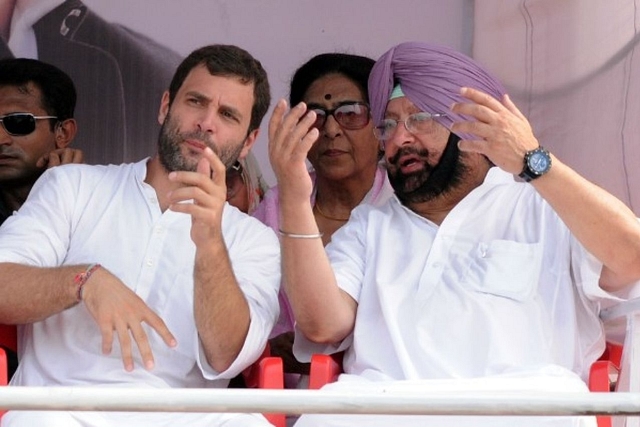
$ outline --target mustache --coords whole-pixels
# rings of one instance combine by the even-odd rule
[[[403,156],[410,155],[416,155],[423,158],[428,158],[429,154],[428,150],[423,148],[421,149],[412,146],[410,147],[404,147],[400,149],[391,157],[387,159],[387,162],[395,166],[398,166],[399,159]]]
[[[4,145],[0,146],[0,154],[1,156],[14,157],[18,157],[16,158],[22,157],[20,151],[16,150],[15,150]]]
[[[211,138],[209,134],[205,132],[196,130],[197,131],[193,131],[184,133],[179,133],[178,136],[183,140],[196,140],[213,149],[215,145]]]

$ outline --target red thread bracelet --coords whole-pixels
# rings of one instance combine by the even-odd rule
[[[74,282],[77,286],[76,296],[78,303],[82,301],[83,293],[83,287],[86,283],[90,277],[97,269],[101,267],[101,265],[97,263],[89,265],[85,271],[77,274],[74,278]]]

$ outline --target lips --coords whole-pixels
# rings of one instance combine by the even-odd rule
[[[18,157],[19,156],[14,156],[6,154],[0,154],[0,161],[11,160],[17,159]]]
[[[334,149],[328,149],[323,152],[323,155],[329,157],[334,157],[342,155],[346,153],[345,151]]]
[[[199,152],[203,152],[206,147],[207,146],[203,143],[197,140],[190,139],[188,140],[184,140],[184,142],[191,150]]]
[[[397,167],[403,172],[401,173],[407,174],[421,170],[424,168],[424,164],[420,156],[412,154],[404,155],[400,157],[396,163]]]

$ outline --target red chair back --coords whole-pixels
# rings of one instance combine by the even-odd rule
[[[17,351],[17,329],[15,325],[4,325],[0,324],[0,346],[6,347],[13,351]]]

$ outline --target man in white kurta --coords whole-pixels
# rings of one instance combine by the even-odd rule
[[[549,206],[529,185],[515,182],[512,176],[494,167],[489,172],[483,184],[474,190],[450,212],[440,226],[412,212],[395,198],[381,208],[360,207],[355,210],[348,224],[334,236],[327,250],[339,286],[359,304],[353,334],[338,348],[346,348],[340,381],[325,388],[335,390],[436,391],[502,390],[521,391],[584,391],[590,365],[604,350],[604,333],[597,314],[602,302],[615,299],[597,287],[602,264],[584,249]],[[296,357],[308,361],[312,353],[337,351],[336,346],[323,347],[310,344],[298,333],[295,343]],[[560,417],[555,424],[534,419],[502,419],[485,419],[489,426],[502,421],[520,426],[528,421],[538,425],[565,425]],[[453,417],[432,418],[433,425],[456,426],[462,421]],[[383,417],[371,417],[365,425],[384,425]],[[304,416],[298,426],[314,425],[311,416]],[[418,426],[426,421],[417,419]]]
[[[322,235],[302,201],[312,188],[304,173],[304,155],[317,136],[303,108],[278,105],[271,120],[270,158],[280,186],[283,281],[297,321],[294,354],[303,362],[314,352],[344,351],[343,374],[327,390],[378,392],[382,395],[470,391],[514,395],[531,392],[588,392],[585,382],[590,365],[604,350],[604,332],[598,317],[600,308],[617,300],[606,291],[622,290],[640,278],[640,226],[633,213],[621,202],[584,179],[540,147],[526,120],[505,94],[501,84],[472,59],[445,47],[416,42],[397,45],[382,56],[375,64],[368,84],[376,136],[384,147],[389,179],[396,193],[385,205],[356,207],[348,223],[335,234],[324,252],[318,237]],[[429,416],[338,415],[310,414],[301,416],[296,427],[327,426],[482,427],[509,426],[553,427],[596,426],[594,417]],[[533,152],[548,156],[532,165],[527,160]],[[526,178],[527,182],[515,182],[514,174]]]
[[[247,52],[234,46],[214,45],[197,49],[185,59],[160,107],[159,120],[162,125],[158,155],[134,164],[99,166],[78,165],[56,168],[44,174],[34,187],[25,205],[0,227],[0,274],[2,278],[0,322],[19,324],[18,348],[19,366],[10,386],[87,386],[162,388],[221,388],[250,365],[261,355],[278,314],[280,256],[277,238],[271,229],[226,203],[225,169],[248,151],[257,136],[257,127],[269,104],[265,70]],[[98,427],[107,426],[270,426],[261,414],[220,414],[9,411],[2,419],[2,427],[33,425]],[[261,97],[263,102],[252,125],[254,99]],[[233,74],[244,68],[247,75],[241,78]]]
[[[0,260],[44,267],[90,263],[99,259],[102,266],[120,278],[162,318],[177,339],[178,347],[170,348],[154,333],[148,334],[154,352],[155,368],[150,371],[140,368],[142,362],[135,351],[137,369],[127,373],[123,368],[117,341],[109,357],[101,353],[101,335],[97,324],[82,303],[42,321],[19,327],[20,363],[11,385],[45,386],[50,385],[82,386],[101,385],[120,387],[226,387],[228,381],[257,359],[275,322],[279,271],[279,253],[276,236],[259,222],[230,206],[225,206],[222,226],[234,271],[250,306],[252,321],[245,345],[232,366],[224,372],[215,372],[203,357],[193,318],[193,262],[195,247],[189,236],[191,221],[189,216],[170,211],[160,212],[155,190],[144,182],[147,159],[138,163],[115,166],[84,166],[57,168],[44,176],[33,189],[29,202],[20,213],[9,218],[0,230]],[[172,417],[140,415],[150,426]],[[2,422],[11,426],[12,412]],[[96,414],[86,414],[89,419]]]

